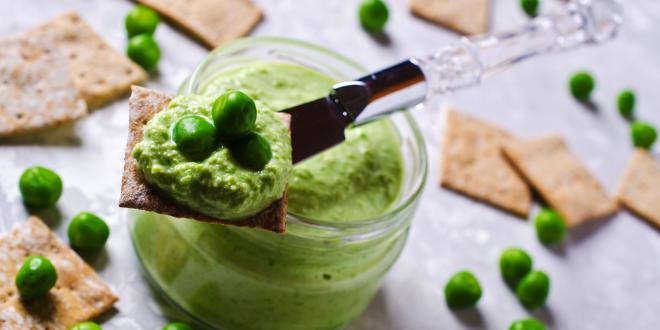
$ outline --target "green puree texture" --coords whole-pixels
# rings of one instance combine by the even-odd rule
[[[403,164],[396,133],[389,121],[379,121],[346,130],[347,139],[344,143],[294,166],[289,182],[289,212],[306,217],[321,220],[330,220],[340,222],[364,219],[381,215],[386,212],[396,200],[400,192],[403,175]],[[336,81],[324,75],[303,67],[284,63],[260,62],[223,72],[204,88],[203,95],[217,95],[228,90],[240,90],[266,105],[271,109],[280,110],[321,97],[326,95]]]

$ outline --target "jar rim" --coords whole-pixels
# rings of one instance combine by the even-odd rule
[[[413,186],[403,201],[398,202],[396,206],[377,216],[364,219],[351,220],[350,222],[340,222],[306,217],[287,211],[287,226],[290,222],[315,230],[319,230],[325,233],[337,233],[346,238],[346,231],[362,236],[366,234],[370,235],[379,232],[385,231],[389,228],[398,227],[399,219],[396,215],[402,213],[418,200],[423,190],[428,173],[428,158],[423,137],[417,124],[409,112],[405,111],[400,113],[404,120],[406,125],[410,128],[415,146],[418,151],[417,155],[419,164]],[[290,46],[312,51],[336,60],[356,71],[366,73],[366,69],[351,59],[322,46],[304,41],[284,37],[258,36],[238,39],[215,49],[195,68],[189,78],[182,83],[179,93],[184,94],[194,93],[208,63],[217,57],[230,56],[234,53],[253,47],[269,45],[282,46],[286,47]],[[399,128],[394,128],[399,132]]]

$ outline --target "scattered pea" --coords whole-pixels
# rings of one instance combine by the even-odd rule
[[[538,239],[545,244],[555,244],[561,242],[565,236],[566,230],[565,222],[559,214],[555,210],[548,208],[542,208],[536,217],[535,222],[535,226]]]
[[[510,325],[509,330],[545,330],[545,326],[539,321],[533,318],[526,318],[528,319],[523,319],[515,321]]]
[[[359,8],[359,17],[362,27],[369,32],[382,32],[389,18],[389,11],[387,5],[381,0],[363,0]]]
[[[23,201],[27,206],[37,208],[46,208],[54,206],[62,194],[62,181],[58,174],[47,168],[40,166],[35,166],[26,169],[19,178],[19,189],[21,193]]]
[[[176,121],[172,129],[172,139],[180,151],[189,155],[202,155],[207,153],[216,148],[218,142],[217,131],[213,124],[203,117],[195,115],[184,117]]]
[[[619,93],[617,100],[617,104],[618,110],[621,116],[625,118],[629,119],[633,118],[634,114],[635,107],[636,101],[636,97],[634,91],[630,90],[624,90]]]
[[[471,273],[467,271],[460,271],[453,275],[446,284],[444,290],[446,302],[450,308],[455,309],[465,308],[474,306],[478,301],[482,295],[482,291],[479,283],[476,277]]]
[[[155,40],[151,35],[145,34],[140,34],[130,38],[127,47],[127,56],[145,69],[145,70],[150,71],[156,68],[160,58],[160,48]]]
[[[17,273],[15,280],[16,287],[23,298],[30,299],[38,298],[47,294],[57,281],[57,272],[50,260],[42,256],[29,256],[25,261]]]
[[[94,214],[87,212],[82,212],[73,217],[68,227],[67,233],[71,245],[74,249],[82,251],[93,251],[100,250],[105,244],[110,233],[107,225],[104,220]]]
[[[253,100],[247,95],[239,91],[234,91],[223,94],[213,102],[212,109],[212,117],[219,134],[226,137],[239,137],[244,135],[251,131],[255,126],[257,115],[256,106]]]
[[[639,148],[650,149],[654,143],[657,138],[657,132],[654,126],[649,123],[643,122],[635,122],[631,124],[631,134],[634,146]]]
[[[520,0],[520,5],[524,12],[530,17],[535,17],[538,15],[539,1],[540,0]]]
[[[262,170],[272,158],[272,151],[269,142],[259,134],[255,133],[250,133],[247,135],[232,143],[231,148],[230,147],[233,156],[238,162],[238,163],[247,168],[254,170]]]
[[[141,34],[153,35],[159,23],[160,19],[159,15],[151,9],[142,5],[137,5],[127,13],[125,20],[125,27],[129,38]]]
[[[570,79],[569,85],[572,95],[578,100],[582,102],[588,102],[595,87],[595,82],[592,76],[589,72],[585,71],[579,71],[574,74]]]
[[[540,307],[544,305],[549,293],[550,284],[550,280],[546,273],[542,271],[537,270],[529,273],[520,281],[516,288],[516,294],[522,304],[526,307],[532,309]]]
[[[515,247],[510,247],[503,251],[500,257],[500,269],[502,277],[507,283],[513,287],[526,275],[532,270],[532,258],[522,249]]]
[[[173,323],[169,323],[162,328],[161,330],[192,330],[192,328],[188,325],[184,323],[180,322],[171,322]]]
[[[97,324],[97,323],[89,321],[85,321],[87,322],[82,322],[75,325],[68,330],[102,330],[102,327]]]

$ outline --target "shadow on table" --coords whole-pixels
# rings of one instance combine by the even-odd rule
[[[38,217],[52,229],[59,227],[62,219],[62,215],[57,205],[43,209],[39,209],[25,206],[27,210],[30,215]]]
[[[104,247],[101,251],[76,251],[82,259],[86,261],[95,271],[99,272],[105,269],[108,264],[110,260],[110,256],[108,255],[107,251]]]
[[[348,327],[348,330],[399,330],[389,316],[387,305],[387,299],[382,289],[380,289],[370,304],[360,317],[354,321],[351,326]]]
[[[82,140],[76,135],[75,128],[75,123],[68,123],[61,126],[52,128],[47,128],[34,132],[22,134],[17,136],[0,138],[0,146],[27,146],[31,145],[46,146],[79,147],[82,143]]]
[[[576,246],[581,244],[610,224],[615,216],[616,218],[616,213],[604,218],[588,222],[577,226],[577,227],[569,229],[568,235],[566,240],[560,244],[554,245],[545,245],[546,249],[552,253],[560,257],[565,257],[569,252],[572,246]]]
[[[550,307],[546,305],[541,308],[538,309],[531,312],[532,316],[540,321],[548,328],[554,328],[555,326],[555,322],[552,311]]]
[[[470,329],[486,329],[487,327],[485,320],[481,312],[478,308],[466,308],[468,309],[463,309],[452,311],[453,316],[462,324],[466,327]]]

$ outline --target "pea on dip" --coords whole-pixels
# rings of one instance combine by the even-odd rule
[[[236,227],[212,225],[191,221],[185,221],[141,211],[136,216],[133,232],[135,246],[143,264],[155,282],[176,304],[199,320],[218,328],[239,329],[334,329],[343,327],[366,307],[379,287],[381,278],[397,257],[405,241],[404,229],[374,240],[347,242],[342,240],[304,237],[294,231],[281,234]],[[289,199],[289,212],[297,216],[341,224],[374,218],[387,213],[399,198],[403,180],[403,164],[398,133],[388,119],[348,129],[346,142],[287,169],[284,157],[281,164],[274,164],[283,176],[271,181],[288,183]],[[205,108],[194,105],[205,97],[211,98],[231,90],[240,90],[254,99],[260,109],[259,116],[266,118],[265,112],[283,109],[324,96],[336,82],[327,76],[302,66],[278,62],[252,62],[219,73],[201,88],[200,96],[177,98],[170,108],[182,112]],[[290,152],[289,141],[282,140],[281,148]],[[260,192],[253,195],[256,200],[273,198],[260,196]],[[277,144],[277,136],[270,136],[271,144]],[[270,191],[262,183],[254,187]],[[242,175],[239,168],[228,173]],[[257,209],[257,203],[247,208]]]

